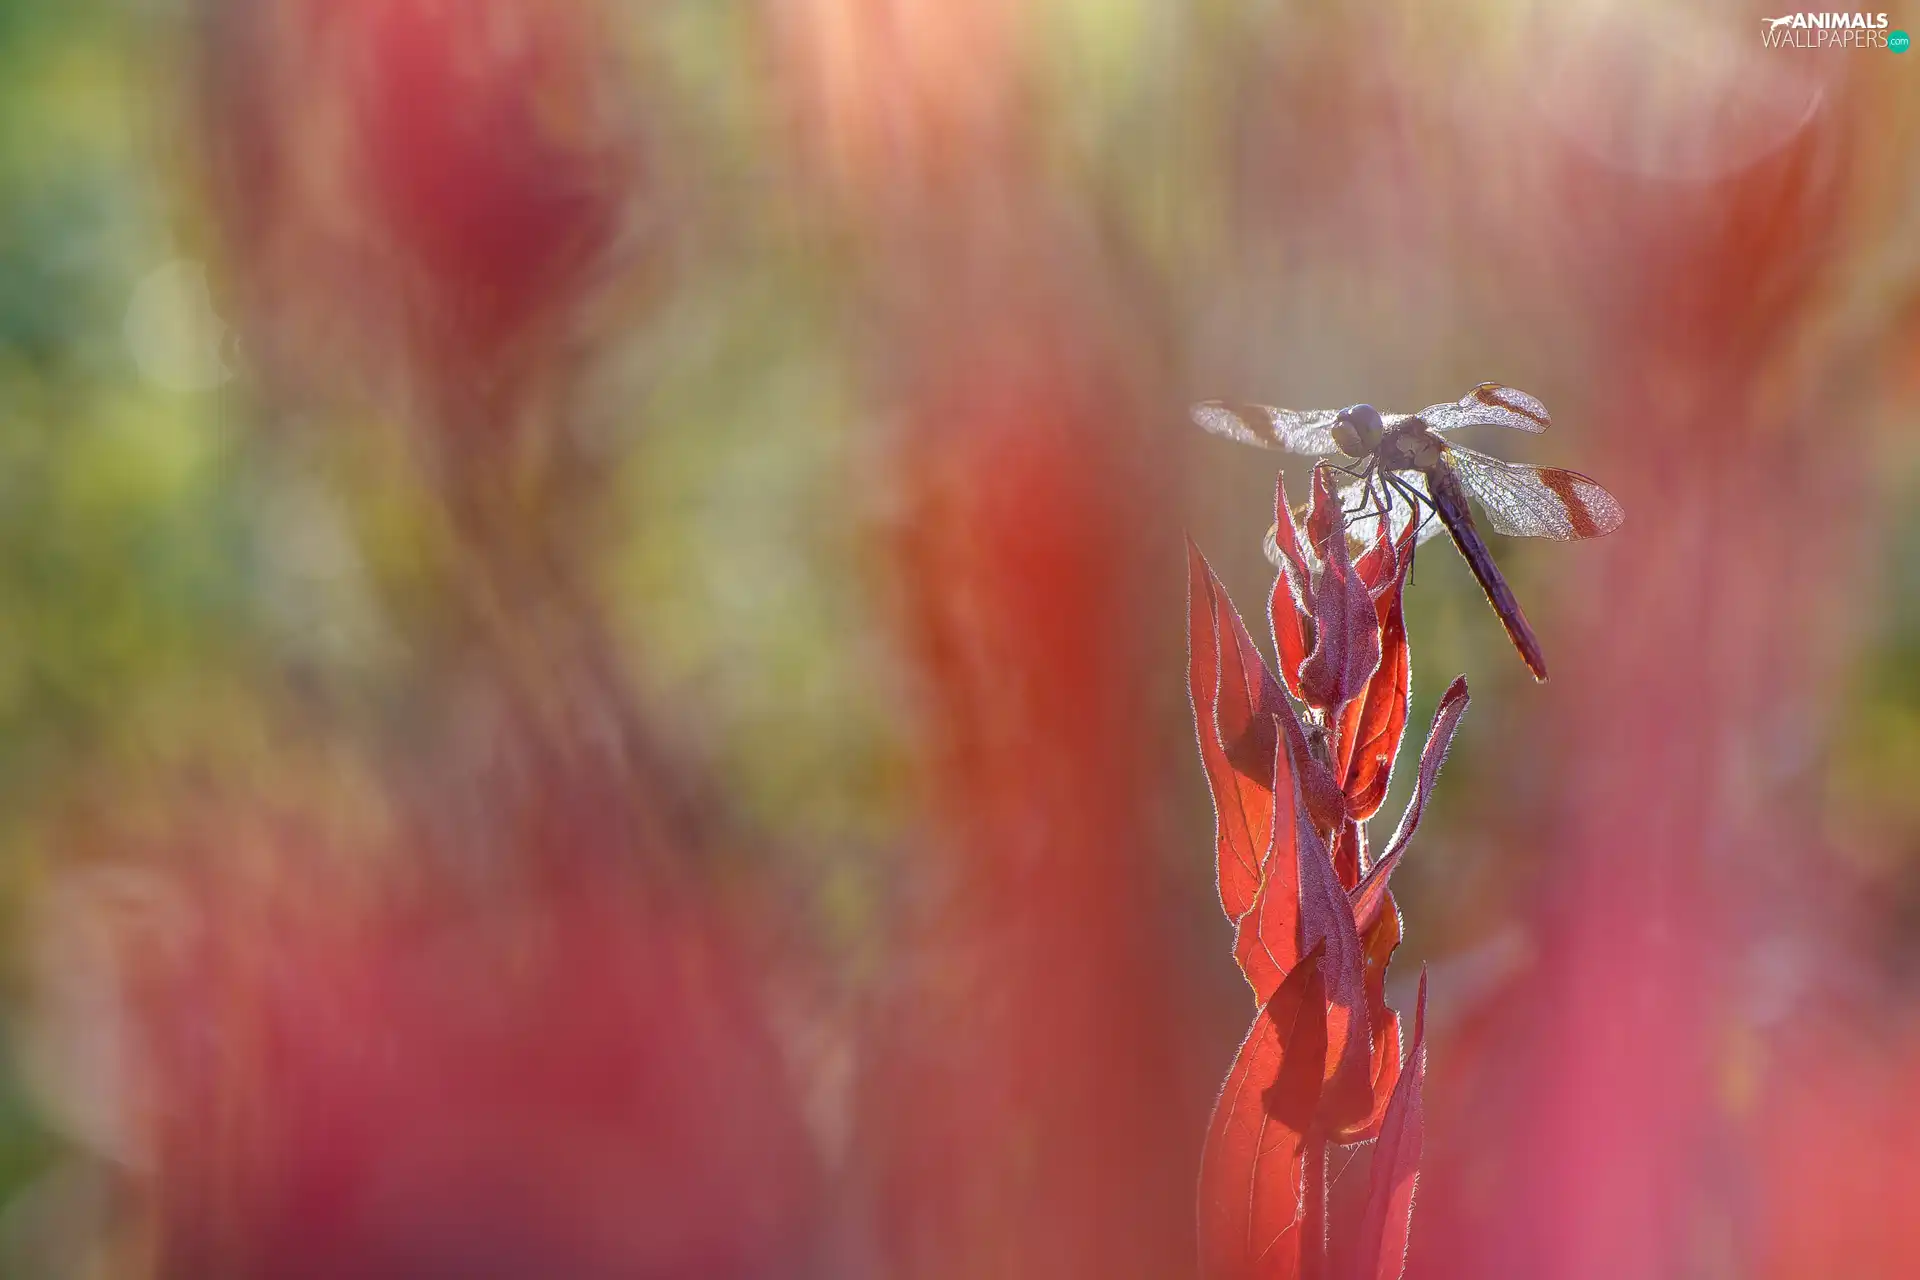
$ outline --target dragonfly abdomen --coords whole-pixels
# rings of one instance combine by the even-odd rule
[[[1436,512],[1468,565],[1526,665],[1538,681],[1546,681],[1548,674],[1543,652],[1517,600],[1497,566],[1473,519],[1464,488],[1444,458],[1424,470]]]

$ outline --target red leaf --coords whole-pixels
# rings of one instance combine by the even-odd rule
[[[1338,794],[1328,773],[1305,753],[1304,739],[1291,705],[1282,701],[1284,713],[1275,717],[1281,735],[1300,743],[1298,750],[1275,754],[1269,823],[1272,841],[1262,860],[1262,875],[1250,910],[1239,918],[1235,939],[1235,956],[1258,999],[1265,1002],[1314,941],[1301,938],[1301,859],[1315,857],[1332,873],[1328,850],[1317,829],[1323,824],[1306,792],[1315,787],[1326,791],[1337,804]],[[1303,842],[1313,852],[1301,853]]]
[[[1255,1018],[1218,1097],[1208,1129],[1198,1189],[1200,1273],[1209,1280],[1290,1280],[1300,1271],[1300,1237],[1296,1227],[1302,1215],[1302,1128],[1289,1125],[1282,1117],[1315,1110],[1326,1035],[1317,955],[1309,955],[1296,965]]]
[[[1410,653],[1403,609],[1406,567],[1411,564],[1411,556],[1400,560],[1400,572],[1390,580],[1375,603],[1382,657],[1362,696],[1347,705],[1338,721],[1336,764],[1349,811],[1360,821],[1372,816],[1384,801],[1410,709]]]
[[[1373,1112],[1364,1123],[1337,1135],[1342,1144],[1363,1141],[1376,1137],[1392,1092],[1401,1074],[1400,1018],[1385,1003],[1385,980],[1387,967],[1402,938],[1401,917],[1389,892],[1382,908],[1362,935],[1369,1017],[1374,1036],[1373,1073]]]
[[[1369,1141],[1377,1137],[1383,1124],[1386,1109],[1403,1073],[1401,1057],[1401,1021],[1399,1015],[1390,1010],[1383,1010],[1375,1025],[1375,1046],[1373,1077],[1373,1110],[1364,1122],[1336,1135],[1337,1144],[1348,1145]]]
[[[1270,716],[1255,713],[1271,681],[1225,591],[1196,547],[1189,541],[1189,690],[1200,750],[1216,813],[1217,874],[1221,904],[1229,919],[1238,920],[1251,907],[1260,879],[1260,866],[1272,842],[1272,764],[1276,740]],[[1265,757],[1253,773],[1247,767]]]
[[[1212,584],[1215,607],[1216,644],[1221,658],[1220,675],[1215,707],[1216,727],[1220,742],[1237,774],[1264,789],[1270,784],[1277,737],[1273,720],[1275,709],[1288,703],[1226,593],[1217,581]]]
[[[1250,909],[1237,920],[1234,954],[1258,1001],[1266,1004],[1300,962],[1300,891],[1298,842],[1303,831],[1319,846],[1319,838],[1304,808],[1295,770],[1289,766],[1290,753],[1276,753],[1269,817],[1270,845],[1263,857],[1264,873],[1260,880]]]
[[[1280,703],[1285,714],[1278,716],[1282,732],[1292,749],[1292,759],[1300,776],[1302,792],[1315,825],[1323,830],[1333,829],[1349,818],[1346,799],[1331,768],[1314,753],[1296,711],[1290,703],[1281,698]]]
[[[1344,530],[1344,520],[1339,501],[1328,478],[1329,472],[1324,466],[1316,465],[1312,471],[1307,523],[1308,547],[1318,556],[1325,557],[1332,533],[1336,529]]]
[[[1414,1034],[1408,1061],[1393,1092],[1373,1155],[1371,1187],[1361,1226],[1353,1280],[1398,1280],[1403,1275],[1424,1133],[1423,1090],[1426,1066],[1425,1019],[1427,984],[1423,970],[1417,1003]]]
[[[1363,692],[1381,661],[1379,622],[1372,595],[1349,561],[1344,522],[1336,501],[1331,499],[1323,517],[1319,498],[1324,489],[1316,469],[1315,509],[1309,523],[1310,533],[1319,522],[1329,525],[1322,552],[1322,566],[1313,586],[1315,646],[1301,666],[1300,679],[1304,702],[1323,710],[1336,710]]]
[[[1354,915],[1360,929],[1366,931],[1386,901],[1389,878],[1416,831],[1459,722],[1470,701],[1466,680],[1463,676],[1456,679],[1440,700],[1421,755],[1416,790],[1386,850],[1352,893]]]
[[[1311,580],[1310,566],[1303,555],[1291,509],[1287,500],[1283,472],[1276,477],[1276,515],[1274,531],[1275,546],[1286,563],[1294,569],[1300,582],[1305,583]]]
[[[1403,580],[1413,556],[1419,525],[1417,516],[1409,519],[1391,543],[1388,539],[1389,528],[1385,522],[1377,522],[1375,541],[1355,563],[1356,571],[1377,597],[1392,582]]]
[[[1276,579],[1269,603],[1269,617],[1282,679],[1294,698],[1303,698],[1300,682],[1300,667],[1312,645],[1311,573],[1301,550],[1287,500],[1283,475],[1276,480],[1274,543],[1279,554]]]
[[[1263,1108],[1271,1118],[1298,1133],[1306,1134],[1313,1128],[1320,1104],[1324,1082],[1328,1035],[1324,978],[1320,962],[1323,952],[1317,948],[1305,955],[1267,1007],[1268,1015],[1274,1022],[1287,1049],[1280,1070],[1262,1093]]]
[[[1336,875],[1342,885],[1350,891],[1359,879],[1359,868],[1364,865],[1367,843],[1365,827],[1349,816],[1338,824],[1333,844],[1332,859]]]
[[[1321,1125],[1331,1133],[1360,1123],[1372,1113],[1372,1044],[1364,977],[1364,956],[1348,895],[1335,876],[1329,852],[1300,803],[1296,802],[1294,816],[1296,827],[1295,849],[1299,876],[1299,954],[1324,950],[1320,967],[1327,994],[1327,1044],[1325,1088],[1321,1103]],[[1268,879],[1273,879],[1278,869],[1270,868]],[[1276,825],[1282,816],[1276,806]]]

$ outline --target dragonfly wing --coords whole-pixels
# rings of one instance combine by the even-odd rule
[[[1471,426],[1498,426],[1534,433],[1544,432],[1550,424],[1550,417],[1543,403],[1529,393],[1489,381],[1481,384],[1457,402],[1438,404],[1421,410],[1419,416],[1435,431],[1448,431]]]
[[[1338,410],[1298,411],[1262,405],[1212,400],[1194,404],[1189,412],[1193,421],[1209,432],[1241,442],[1313,456],[1338,453],[1332,432]]]
[[[1590,477],[1564,469],[1505,461],[1455,445],[1448,448],[1446,454],[1467,491],[1485,509],[1491,527],[1500,534],[1570,540],[1591,538],[1614,532],[1624,520],[1624,512],[1617,500]]]

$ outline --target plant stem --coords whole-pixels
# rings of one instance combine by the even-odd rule
[[[1324,1133],[1310,1132],[1307,1136],[1304,1154],[1304,1194],[1300,1280],[1328,1280],[1327,1184],[1328,1144]]]

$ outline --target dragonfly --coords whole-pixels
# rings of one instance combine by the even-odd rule
[[[1500,459],[1446,439],[1446,433],[1473,426],[1503,427],[1538,434],[1551,424],[1547,409],[1536,396],[1490,381],[1479,385],[1458,401],[1435,404],[1414,413],[1383,413],[1365,403],[1338,410],[1297,410],[1213,400],[1193,405],[1192,420],[1209,432],[1244,443],[1316,457],[1347,459],[1329,464],[1347,474],[1337,489],[1343,504],[1358,514],[1349,531],[1369,541],[1383,519],[1396,529],[1417,518],[1420,542],[1445,528],[1468,565],[1535,680],[1546,681],[1548,672],[1541,646],[1474,521],[1469,496],[1485,510],[1491,528],[1504,535],[1579,540],[1613,533],[1625,517],[1618,500],[1593,479],[1575,471]]]

